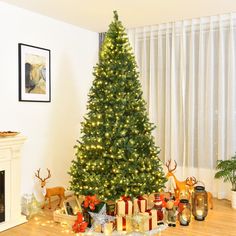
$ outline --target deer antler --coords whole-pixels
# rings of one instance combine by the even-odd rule
[[[44,181],[50,178],[51,176],[50,170],[47,168],[48,174],[48,175],[45,179],[44,177]]]
[[[174,160],[175,165],[173,169],[170,168],[171,163],[171,159],[167,161],[166,164],[165,164],[168,169],[168,172],[173,172],[177,167],[177,162]]]
[[[197,182],[196,178],[193,176],[186,178],[186,185],[190,186],[194,186]]]
[[[35,173],[35,176],[42,181],[44,180],[40,177],[40,167],[37,171],[37,173]]]

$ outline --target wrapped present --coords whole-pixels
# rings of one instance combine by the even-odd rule
[[[103,227],[103,233],[106,235],[110,235],[113,231],[114,227],[114,223],[112,222],[107,222],[109,223],[105,223]]]
[[[147,199],[147,209],[149,209],[153,208],[154,204],[153,202],[154,198],[154,193],[153,193],[149,195],[145,194],[144,193],[143,198]]]
[[[21,201],[22,210],[22,214],[23,214],[29,219],[34,215],[40,212],[41,210],[41,204],[38,202],[33,194],[24,194]]]
[[[129,197],[122,197],[122,199],[117,201],[116,206],[117,204],[116,210],[116,214],[119,216],[131,215],[130,216],[133,214],[133,204]]]
[[[117,231],[125,231],[129,232],[132,231],[132,223],[131,216],[116,216],[116,221]]]
[[[147,199],[141,196],[137,197],[139,198],[134,199],[133,203],[134,205],[134,212],[139,212],[143,213],[146,212],[147,208]]]
[[[157,223],[158,219],[157,215],[158,217],[157,210],[155,209],[151,209],[146,211],[148,214],[149,212],[149,218],[150,216],[149,221],[149,230],[151,230],[157,228]]]
[[[157,228],[157,210],[153,209],[149,210],[147,210],[147,211],[143,213],[139,213],[139,215],[143,216],[142,221],[140,223],[139,227],[140,231],[144,232],[147,231],[152,230],[156,228]]]
[[[103,225],[99,224],[95,224],[93,230],[95,232],[100,233],[104,233],[104,235],[109,235],[113,232],[114,226],[114,222],[108,222]]]
[[[100,224],[95,224],[93,230],[95,232],[102,233],[102,225]]]

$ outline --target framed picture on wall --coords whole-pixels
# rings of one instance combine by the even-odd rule
[[[51,81],[50,74],[51,76],[50,67],[50,50],[48,49],[38,47],[30,45],[20,43],[18,44],[19,60],[19,101],[40,102],[51,102]]]

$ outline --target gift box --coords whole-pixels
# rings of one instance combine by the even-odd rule
[[[116,219],[116,223],[117,231],[125,231],[129,232],[132,231],[132,223],[131,216],[117,216]]]
[[[35,198],[33,194],[24,194],[21,200],[22,214],[23,214],[29,219],[34,215],[40,212],[41,210],[41,205]]]
[[[108,222],[102,225],[98,224],[93,225],[95,226],[94,227],[93,231],[96,232],[100,233],[104,233],[104,235],[110,235],[112,232],[114,228],[114,222]]]
[[[133,204],[131,200],[129,199],[131,198],[124,198],[124,197],[116,203],[116,214],[119,216],[131,215],[130,216],[133,214]]]
[[[149,213],[149,218],[150,216],[149,221],[149,230],[150,230],[154,229],[158,227],[157,225],[158,217],[157,210],[153,209],[145,211],[148,213]]]
[[[102,233],[102,225],[98,224],[94,224],[93,232],[94,231],[95,232]]]
[[[133,202],[134,206],[134,212],[136,212],[145,213],[147,209],[147,199],[141,196],[135,199],[134,200]]]
[[[143,217],[141,222],[140,223],[139,227],[140,231],[144,232],[147,231],[152,230],[158,227],[157,224],[157,210],[153,209],[151,210],[147,210],[147,211],[143,213],[139,213],[139,215],[141,215]]]
[[[109,223],[105,223],[103,227],[103,231],[104,235],[110,235],[113,231],[114,227],[114,223],[112,222],[107,222]]]

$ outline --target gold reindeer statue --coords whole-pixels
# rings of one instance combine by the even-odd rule
[[[35,174],[35,175],[41,182],[41,187],[42,189],[46,188],[45,195],[44,194],[45,201],[42,207],[42,210],[45,206],[47,198],[49,202],[48,207],[49,205],[49,209],[51,209],[51,197],[54,196],[58,196],[60,201],[59,202],[58,206],[60,206],[63,198],[64,200],[65,198],[65,193],[64,195],[65,189],[62,187],[57,187],[47,188],[45,187],[46,183],[46,180],[50,178],[51,177],[51,173],[49,169],[47,169],[48,175],[46,178],[41,178],[40,175],[40,170],[39,168]]]
[[[175,182],[176,188],[174,189],[175,193],[175,197],[178,198],[179,198],[181,193],[185,192],[186,194],[187,190],[186,181],[179,181],[176,177],[173,172],[176,170],[177,166],[177,164],[175,160],[174,161],[175,165],[174,168],[171,169],[171,160],[168,160],[165,165],[166,165],[166,166],[168,170],[168,174],[167,172],[166,178],[173,177]]]

